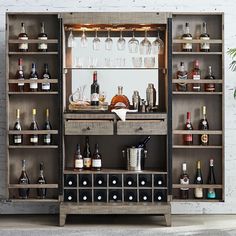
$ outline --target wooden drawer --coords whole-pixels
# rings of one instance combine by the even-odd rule
[[[66,121],[65,122],[65,135],[113,135],[114,133],[114,128],[113,121],[108,121],[110,120],[105,121],[93,120],[68,120]]]
[[[129,120],[124,122],[122,121],[118,121],[117,124],[117,134],[120,135],[166,135],[167,133],[167,124],[166,120],[143,120],[139,121],[133,120]]]

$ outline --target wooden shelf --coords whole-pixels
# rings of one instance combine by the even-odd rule
[[[22,80],[16,79],[8,79],[8,83],[11,84],[18,84],[19,82],[27,84],[32,83],[49,83],[51,84],[58,83],[58,79],[36,79],[38,80],[26,79]]]
[[[11,149],[57,149],[58,147],[58,145],[17,145],[19,146],[15,145],[9,145],[8,148]]]
[[[9,95],[58,95],[58,92],[57,91],[54,91],[50,92],[8,92]]]
[[[9,39],[8,42],[10,44],[18,44],[24,42],[28,43],[29,44],[45,43],[50,44],[56,44],[58,43],[58,39],[49,39],[45,40],[33,39],[24,40],[16,39]]]
[[[222,44],[223,42],[223,40],[219,39],[212,39],[205,41],[207,40],[195,39],[190,40],[178,39],[174,39],[173,38],[172,43],[176,44],[189,43],[194,43],[192,44],[198,43],[196,44],[201,43],[206,43],[206,42],[210,44]]]
[[[173,145],[173,149],[222,149],[222,146],[210,145],[206,146],[202,145]]]
[[[65,66],[64,71],[66,74],[66,70],[136,70],[134,71],[139,70],[161,70],[166,71],[167,69],[163,67],[164,68],[152,67],[66,67]]]
[[[9,184],[8,187],[10,189],[14,189],[29,188],[33,189],[34,187],[34,189],[43,188],[52,189],[56,189],[58,188],[58,184]]]
[[[195,81],[197,80],[190,79],[183,80],[179,79],[174,79],[173,78],[172,83],[177,84],[181,83],[182,84],[196,84],[194,83],[205,84],[209,83],[214,84],[222,84],[223,82],[223,80],[219,80],[215,79],[211,80],[207,79],[202,79]],[[207,92],[210,93],[212,92]]]
[[[190,188],[193,189],[198,188],[209,189],[207,188],[222,189],[223,187],[223,185],[219,184],[212,185],[208,184],[190,184],[186,185],[180,184],[173,184],[173,188],[175,189],[184,188],[182,187],[186,188]]]
[[[32,52],[28,51],[30,52],[8,52],[9,55],[56,55],[59,53],[57,52]]]
[[[203,56],[210,55],[221,55],[224,53],[220,52],[180,52],[182,51],[178,52],[176,51],[171,53],[174,55],[205,55]]]
[[[39,199],[30,198],[26,199],[9,199],[9,202],[13,202],[18,203],[18,202],[22,203],[25,202],[29,203],[27,202],[40,203],[48,203],[46,202],[51,203],[57,203],[60,201],[57,199]]]
[[[223,92],[190,92],[186,91],[188,92],[173,91],[172,90],[172,94],[175,95],[223,95]]]
[[[184,202],[182,203],[191,202],[221,202],[224,200],[216,199],[174,199],[176,198],[172,199],[172,202]]]
[[[173,130],[173,134],[205,134],[218,135],[222,135],[223,131],[222,133],[222,130]]]
[[[30,134],[40,134],[38,135],[43,134],[58,134],[58,130],[23,130],[19,131],[15,130],[9,130],[8,133],[9,135],[16,134],[21,134],[25,135]]]

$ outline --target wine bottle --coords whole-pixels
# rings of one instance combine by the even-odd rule
[[[207,26],[206,22],[203,22],[203,28],[202,32],[200,36],[200,40],[204,40],[204,41],[206,40],[206,42],[202,43],[200,45],[200,51],[203,52],[209,52],[210,50],[210,45],[211,44],[207,43],[207,40],[210,40],[210,37],[208,33],[207,32]]]
[[[125,190],[125,196],[124,197],[126,202],[133,202],[137,201],[137,194],[131,190],[127,190],[126,192]]]
[[[199,161],[197,161],[197,167],[195,179],[194,184],[200,185],[203,184],[203,180],[201,170],[201,162]],[[202,199],[203,197],[203,188],[199,187],[198,187],[194,189],[194,197],[197,199]]]
[[[18,38],[19,40],[23,40],[26,42],[19,43],[18,46],[18,50],[22,52],[24,52],[28,51],[28,46],[27,39],[28,41],[28,36],[25,30],[25,26],[23,22],[21,24],[21,30],[19,36],[18,34]]]
[[[38,36],[38,40],[47,40],[48,38],[47,39],[47,34],[45,32],[44,26],[44,22],[41,22],[41,30]],[[41,43],[41,41],[38,45],[38,51],[43,52],[47,52],[47,49],[48,47],[46,42]]]
[[[36,64],[34,63],[32,63],[32,67],[31,72],[29,78],[31,81],[37,81],[38,77],[38,75],[36,71]],[[30,91],[35,92],[39,91],[38,90],[38,83],[36,82],[31,82],[30,85]]]
[[[125,186],[128,187],[134,187],[135,186],[135,182],[136,182],[134,178],[131,176],[127,176],[125,179]]]
[[[136,148],[144,148],[145,149],[146,148],[146,144],[148,143],[151,138],[151,136],[149,136],[142,141],[144,142],[140,142],[137,146],[136,144]]]
[[[44,66],[44,71],[42,77],[43,80],[50,80],[51,78],[51,76],[48,69],[48,64],[45,63]],[[49,92],[51,90],[51,86],[50,82],[43,82],[42,85],[42,91]]]
[[[213,83],[208,83],[206,84],[205,85],[205,91],[208,92],[215,92],[215,84]],[[216,78],[215,77],[212,73],[212,68],[210,65],[208,68],[208,74],[205,78],[205,79],[209,80],[213,80],[212,81]]]
[[[193,80],[197,81],[196,82],[201,79],[201,71],[199,67],[199,62],[200,61],[196,60],[194,62],[194,67],[191,74],[193,76],[191,76]],[[192,86],[192,91],[197,92],[199,92],[201,89],[201,87],[199,83],[193,83]]]
[[[91,152],[89,142],[89,137],[87,136],[86,138],[84,150],[83,155],[83,159],[84,163],[83,166],[84,164],[84,169],[87,170],[91,169],[92,161]]]
[[[22,169],[20,177],[18,181],[18,183],[23,185],[30,184],[30,182],[26,172],[26,161],[24,160],[22,160]],[[30,189],[28,188],[19,188],[19,197],[23,199],[27,199],[29,197],[29,193]]]
[[[203,106],[202,109],[203,118],[200,121],[199,126],[199,130],[203,130],[205,131],[209,130],[209,124],[206,117],[206,106]],[[199,135],[200,145],[205,145],[203,146],[209,145],[209,135],[207,134],[201,134]]]
[[[192,39],[192,35],[190,33],[190,29],[189,24],[190,23],[186,22],[185,27],[185,32],[182,36],[183,41],[184,40],[188,40],[191,42],[183,43],[182,46],[182,51],[189,52],[193,51],[192,50],[192,45],[191,41]]]
[[[99,152],[99,149],[98,144],[95,144],[95,151],[92,158],[92,169],[96,171],[100,171],[102,167],[102,161],[101,156]]]
[[[97,71],[94,71],[93,76],[93,82],[91,86],[91,105],[94,106],[98,106],[99,104],[99,84],[97,82]]]
[[[20,121],[20,109],[17,109],[16,112],[16,121],[14,126],[14,130],[21,131],[22,129]],[[23,143],[23,135],[21,134],[14,134],[13,137],[13,141],[14,145],[19,145]]]
[[[77,144],[77,148],[75,153],[74,156],[74,170],[81,171],[83,170],[83,156],[81,154],[80,148],[80,144]]]
[[[180,65],[176,76],[178,80],[179,78],[180,83],[179,83],[176,85],[177,91],[187,91],[187,84],[185,83],[181,83],[181,81],[183,82],[187,80],[188,76],[187,76],[188,74],[186,70],[185,69],[184,62],[180,62]]]
[[[46,180],[44,176],[44,165],[42,161],[40,164],[40,173],[37,183],[40,184],[46,184]],[[46,198],[46,194],[47,190],[46,188],[37,188],[37,194],[38,198],[42,199]]]
[[[25,78],[24,77],[23,64],[23,60],[24,59],[20,58],[18,60],[18,69],[15,76],[16,79],[20,81],[18,82],[17,87],[17,91],[20,92],[24,92],[24,82],[23,82]]]
[[[156,190],[158,191],[155,191],[154,199],[156,202],[160,202],[164,201],[164,195],[162,191],[160,190]]]
[[[210,185],[212,185],[216,184],[214,170],[214,160],[212,159],[210,159],[209,166],[209,170],[208,179],[207,183]],[[209,188],[207,191],[207,198],[210,199],[215,199],[216,197],[216,193],[214,188]]]
[[[52,130],[52,128],[51,124],[49,120],[49,109],[46,109],[46,120],[44,126],[44,130]],[[43,144],[48,145],[50,145],[52,142],[52,135],[50,134],[44,134],[43,137]]]
[[[30,130],[35,130],[33,131],[39,130],[38,125],[36,121],[36,109],[33,109],[32,112],[32,121],[30,126]],[[38,134],[31,134],[30,137],[30,144],[37,145],[39,141],[38,138]]]
[[[184,186],[184,185],[188,185],[189,183],[189,177],[187,173],[187,165],[186,163],[182,163],[182,172],[180,176],[180,184]],[[183,199],[188,199],[189,197],[189,188],[183,187],[181,188],[180,189],[180,198]]]
[[[193,135],[191,134],[184,134],[183,138],[184,140],[184,144],[187,145],[193,145]],[[187,118],[186,123],[184,129],[187,130],[193,130],[193,127],[191,121],[191,113],[189,112],[187,112]]]

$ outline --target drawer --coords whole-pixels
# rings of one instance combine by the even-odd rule
[[[113,126],[113,121],[109,121],[91,120],[68,120],[66,121],[65,122],[65,135],[113,135],[114,125]]]
[[[133,120],[130,120],[126,121],[118,121],[117,124],[117,134],[120,135],[163,135],[167,134],[167,124],[166,120],[143,120],[139,121]]]

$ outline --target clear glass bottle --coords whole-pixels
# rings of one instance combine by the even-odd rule
[[[21,174],[19,178],[18,183],[19,184],[25,185],[30,184],[30,182],[26,172],[26,161],[24,160],[22,160],[22,169]],[[27,199],[29,197],[29,193],[30,189],[28,188],[19,188],[19,197],[22,199]]]
[[[32,67],[31,72],[29,78],[31,81],[37,81],[38,79],[38,75],[36,71],[36,64],[34,63],[32,63]],[[30,85],[30,91],[35,92],[39,91],[38,90],[38,83],[36,82],[31,82]]]
[[[30,126],[30,130],[36,131],[39,130],[38,125],[36,121],[36,109],[33,109],[32,112],[32,121]],[[31,134],[30,137],[30,144],[35,145],[37,145],[39,142],[38,138],[38,134]]]
[[[24,40],[24,42],[18,44],[18,50],[22,52],[24,52],[28,51],[28,46],[27,39],[28,41],[28,36],[25,30],[25,26],[23,22],[21,24],[21,30],[19,36],[18,34],[18,39],[20,40]]]
[[[16,121],[14,126],[14,130],[21,131],[22,129],[20,121],[20,109],[17,109],[16,112]],[[23,143],[23,135],[21,134],[14,134],[13,137],[13,144],[15,145],[19,145]]]
[[[44,65],[44,71],[42,77],[42,79],[49,80],[51,79],[51,76],[48,69],[48,65],[46,62]],[[42,85],[42,91],[49,92],[51,90],[51,86],[50,82],[43,82]]]
[[[185,40],[189,40],[190,42],[183,43],[182,46],[182,51],[189,52],[193,51],[192,50],[192,45],[191,41],[192,39],[192,35],[190,33],[190,29],[189,24],[190,23],[186,22],[185,27],[185,32],[182,36],[182,39]]]
[[[111,101],[110,107],[111,111],[113,109],[121,109],[119,108],[129,109],[130,103],[128,98],[124,95],[123,94],[123,88],[122,86],[118,86],[118,94],[117,94],[113,97]]]
[[[15,76],[16,79],[20,81],[18,82],[16,90],[19,92],[24,92],[24,82],[23,82],[25,78],[24,77],[23,64],[23,60],[24,59],[20,58],[18,60],[18,69]]]
[[[52,130],[52,128],[51,124],[49,120],[49,109],[46,109],[46,118],[44,126],[44,130]],[[43,137],[43,144],[48,145],[52,144],[52,135],[50,134],[44,134]]]
[[[207,44],[207,40],[211,40],[210,39],[210,37],[208,33],[207,32],[207,26],[206,22],[203,22],[203,28],[202,32],[200,36],[200,40],[204,40],[204,41],[206,40],[206,42],[201,43],[200,44],[200,51],[203,52],[209,52],[210,50],[210,45],[208,42]]]
[[[40,32],[38,36],[38,40],[47,40],[48,38],[46,33],[45,32],[44,22],[41,22],[41,28]],[[38,51],[43,52],[47,52],[48,46],[46,42],[41,42],[39,43],[38,44]]]
[[[40,164],[40,172],[39,177],[37,181],[38,184],[46,184],[46,180],[44,176],[44,165],[42,161]],[[45,199],[46,197],[47,189],[45,188],[37,188],[37,197],[41,199]]]

